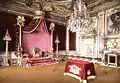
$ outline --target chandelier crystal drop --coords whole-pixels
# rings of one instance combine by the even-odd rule
[[[74,5],[74,10],[69,20],[68,21],[67,27],[70,31],[74,32],[78,32],[80,36],[85,36],[83,35],[87,34],[92,30],[89,26],[91,21],[90,18],[89,14],[87,10],[87,8],[85,4],[85,3],[80,0],[77,0],[75,4]]]

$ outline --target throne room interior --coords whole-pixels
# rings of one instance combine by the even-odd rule
[[[120,18],[120,0],[0,0],[0,29],[1,27],[0,34],[0,83],[19,83],[23,82],[28,83],[67,83],[65,82],[74,83],[101,83],[99,82],[120,83],[119,75],[120,77]],[[89,77],[94,79],[89,79]]]

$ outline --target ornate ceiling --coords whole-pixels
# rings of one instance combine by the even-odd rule
[[[29,17],[31,17],[31,19],[34,15],[34,11],[39,10],[41,10],[45,12],[46,14],[46,20],[54,22],[61,25],[65,26],[67,22],[67,20],[73,11],[73,6],[76,0],[0,0],[0,11],[2,11],[15,14],[16,15],[23,15]],[[103,9],[107,9],[120,5],[120,0],[81,0],[86,3],[90,14],[91,16],[93,15],[97,15],[97,13],[101,11]]]

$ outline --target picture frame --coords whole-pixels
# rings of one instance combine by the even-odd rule
[[[118,12],[111,14],[108,18],[108,35],[115,35],[120,34],[120,12]]]

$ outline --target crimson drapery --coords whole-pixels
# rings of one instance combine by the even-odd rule
[[[48,51],[49,51],[51,47],[51,38],[46,26],[46,24],[44,20],[40,20],[36,23],[39,23],[34,25],[37,25],[33,27],[36,27],[28,32],[24,32],[23,35],[23,51],[25,52],[32,53],[34,48],[36,48],[36,47],[41,49],[41,51],[45,51],[43,52]]]

